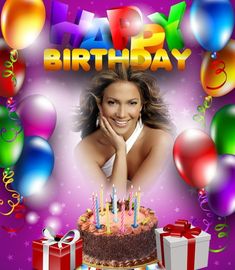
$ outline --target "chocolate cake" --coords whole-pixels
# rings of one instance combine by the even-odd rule
[[[157,219],[154,213],[151,209],[141,206],[139,210],[137,227],[133,226],[134,214],[129,215],[129,210],[125,210],[125,217],[124,230],[120,230],[121,224],[121,207],[119,202],[118,205],[118,223],[113,222],[114,215],[109,207],[110,225],[110,233],[107,232],[105,208],[103,217],[99,209],[100,223],[100,228],[97,228],[94,222],[94,216],[92,210],[88,210],[78,219],[78,225],[83,241],[83,260],[92,265],[115,267],[128,267],[146,264],[147,263],[156,260],[156,250],[155,229],[157,226]],[[128,201],[125,202],[126,207],[124,208],[128,209]]]

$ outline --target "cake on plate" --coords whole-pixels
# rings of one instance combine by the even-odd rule
[[[142,206],[138,208],[138,215],[136,218],[133,209],[129,212],[128,205],[128,201],[122,202],[125,206],[122,210],[122,203],[118,202],[117,205],[117,220],[115,220],[115,215],[112,211],[111,203],[102,213],[100,209],[94,214],[92,210],[88,209],[78,220],[78,225],[83,241],[83,261],[91,265],[111,267],[128,267],[147,264],[157,259],[156,251],[155,228],[157,227],[157,219],[154,212],[150,209]],[[99,213],[99,226],[95,223],[96,213]],[[108,208],[110,213],[106,213]],[[107,217],[109,221],[107,224]]]

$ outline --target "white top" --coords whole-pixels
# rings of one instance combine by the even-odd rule
[[[137,123],[136,127],[132,134],[131,135],[127,140],[125,143],[126,143],[126,154],[130,151],[132,147],[137,140],[144,126],[141,120],[141,118]],[[112,175],[112,171],[115,158],[115,154],[116,155],[115,153],[109,160],[108,159],[104,165],[103,164],[102,170],[106,176],[107,178],[111,176]]]

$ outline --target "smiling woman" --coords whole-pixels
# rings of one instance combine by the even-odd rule
[[[75,153],[79,166],[86,178],[92,179],[100,185],[111,186],[114,184],[120,194],[125,195],[130,185],[141,186],[143,190],[147,190],[156,180],[161,171],[166,160],[172,143],[171,132],[171,125],[167,109],[160,95],[160,91],[156,85],[155,78],[142,71],[127,70],[118,66],[117,70],[110,70],[99,73],[93,80],[90,89],[83,93],[78,110],[78,114],[76,118],[76,129],[82,132],[82,140],[76,147]]]

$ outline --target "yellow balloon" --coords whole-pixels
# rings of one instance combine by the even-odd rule
[[[44,4],[42,0],[7,0],[4,5],[2,10],[1,19],[2,34],[6,42],[11,48],[16,49],[22,49],[32,44],[37,37],[40,33],[44,25],[46,13]]]
[[[203,59],[201,67],[201,83],[204,90],[209,96],[215,97],[219,97],[225,95],[231,91],[232,91],[235,86],[235,78],[234,74],[235,66],[235,40],[231,39],[227,45],[221,51],[217,52],[217,56],[215,60],[211,58],[211,53],[209,52],[206,53]]]

